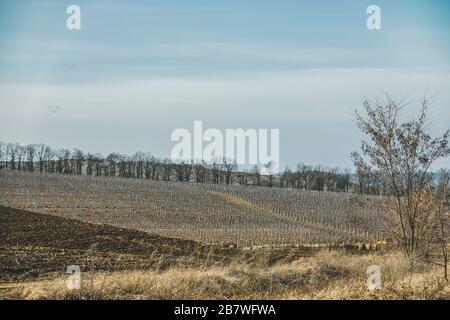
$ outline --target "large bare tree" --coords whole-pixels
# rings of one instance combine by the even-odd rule
[[[383,97],[372,100],[367,99],[363,102],[365,114],[356,113],[356,122],[361,131],[368,137],[368,141],[363,141],[361,147],[361,154],[356,152],[352,154],[357,171],[367,176],[378,177],[386,182],[390,194],[394,200],[394,210],[390,212],[397,228],[391,229],[393,235],[397,235],[397,240],[407,257],[413,258],[420,245],[421,233],[424,227],[420,225],[422,193],[418,191],[424,191],[430,188],[431,184],[429,172],[431,166],[437,159],[448,156],[450,152],[448,142],[449,130],[440,136],[435,138],[431,136],[427,119],[427,114],[430,108],[430,99],[425,96],[420,101],[421,110],[410,120],[401,120],[401,112],[409,103],[404,100],[396,101],[387,94]]]

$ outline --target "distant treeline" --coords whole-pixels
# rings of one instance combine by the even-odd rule
[[[132,155],[116,153],[111,153],[105,157],[99,153],[85,153],[78,149],[54,149],[44,144],[32,144],[23,146],[17,143],[6,143],[0,141],[0,170],[14,170],[32,172],[127,178],[221,184],[234,184],[322,191],[351,192],[374,194],[388,194],[387,184],[379,179],[356,174],[347,169],[330,168],[300,164],[294,169],[287,167],[281,174],[261,174],[261,168],[256,166],[250,170],[240,170],[235,163],[229,163],[225,160],[218,160],[210,163],[174,162],[168,159],[163,159],[146,152],[137,152]],[[448,179],[448,170],[441,170],[440,176]]]

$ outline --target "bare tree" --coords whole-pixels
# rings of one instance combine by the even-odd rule
[[[160,168],[161,164],[161,160],[153,156],[152,155],[149,161],[149,164],[151,168],[151,179],[154,180],[156,179],[157,181],[159,178],[159,173],[158,168]]]
[[[10,166],[12,170],[14,170],[16,169],[15,164],[17,152],[17,144],[12,143],[8,143],[6,149],[6,157],[9,158]]]
[[[225,174],[225,182],[228,186],[229,185],[233,183],[233,172],[237,169],[237,165],[235,161],[230,160],[226,161],[228,160],[225,158],[223,160],[223,170]]]
[[[102,154],[100,153],[95,153],[93,157],[95,170],[95,175],[98,176],[102,176],[102,170],[104,170],[104,158]]]
[[[446,198],[449,196],[450,188],[450,170],[446,169],[441,169],[439,172],[438,184],[437,188],[438,192],[441,196],[441,197]]]
[[[450,241],[450,215],[449,204],[446,198],[430,194],[428,197],[428,201],[425,202],[427,206],[423,211],[429,211],[431,216],[429,226],[426,231],[430,232],[426,234],[425,241],[426,246],[421,246],[422,250],[422,258],[425,258],[425,261],[432,263],[442,268],[445,280],[449,283],[448,272],[449,254],[448,249]]]
[[[202,163],[196,163],[193,168],[196,182],[201,183],[207,182],[206,181],[208,173],[208,168],[205,162],[203,160]]]
[[[77,175],[81,175],[84,161],[84,153],[80,150],[75,148],[72,152],[72,156],[73,166],[72,172]]]
[[[342,175],[341,176],[340,181],[338,181],[338,191],[342,191],[347,192],[350,190],[351,182],[351,171],[348,169],[344,169],[344,171]]]
[[[25,167],[23,163],[25,158],[26,153],[26,149],[25,147],[20,145],[17,142],[15,146],[15,147],[17,159],[17,168],[19,171],[25,169],[22,167]]]
[[[274,161],[270,161],[265,164],[264,165],[264,172],[265,174],[268,178],[268,187],[272,188],[274,185],[274,176],[276,172],[277,165]]]
[[[37,147],[35,144],[30,144],[25,147],[25,149],[27,160],[27,170],[31,172],[35,171],[34,170],[34,163]]]
[[[6,144],[4,142],[0,141],[0,170],[7,166],[7,159]]]
[[[155,157],[149,153],[146,153],[144,157],[145,177],[146,179],[150,179],[154,180],[155,178],[157,166],[158,161],[157,161],[156,157]]]
[[[297,167],[295,174],[294,173],[295,178],[295,182],[296,188],[301,189],[307,190],[314,189],[313,182],[314,176],[314,172],[313,167],[302,164],[298,164]]]
[[[189,182],[192,172],[193,168],[193,164],[192,162],[188,162],[181,161],[181,162],[172,164],[176,175],[177,181],[182,182]]]
[[[394,199],[395,210],[391,214],[396,214],[396,228],[390,230],[395,235],[399,236],[398,241],[407,257],[412,258],[418,246],[420,224],[419,217],[419,205],[423,198],[415,196],[417,190],[424,190],[430,182],[427,173],[432,163],[437,159],[448,156],[450,152],[448,145],[449,130],[437,138],[432,138],[429,132],[426,119],[427,113],[430,107],[430,101],[426,96],[421,101],[421,110],[412,120],[401,122],[400,115],[407,103],[394,101],[387,93],[384,98],[373,101],[366,99],[363,104],[365,109],[366,116],[356,113],[357,125],[364,134],[368,136],[369,141],[363,141],[361,147],[362,155],[355,152],[351,154],[357,170],[369,176],[378,176],[388,183],[389,191]]]
[[[218,184],[220,183],[221,171],[221,160],[220,158],[216,158],[215,160],[214,158],[210,165],[210,170],[212,177],[212,181],[214,184]]]
[[[108,171],[108,175],[112,177],[116,177],[117,165],[120,160],[120,154],[116,153],[110,153],[106,158],[109,168]]]
[[[38,165],[37,170],[41,173],[43,173],[46,160],[48,160],[48,158],[47,156],[50,152],[50,147],[47,146],[43,144],[37,144],[36,147],[36,154]]]
[[[164,159],[162,163],[163,175],[163,180],[166,181],[170,181],[170,179],[172,172],[172,164],[170,160],[168,159]]]
[[[132,174],[132,176],[137,178],[140,179],[144,177],[144,164],[146,156],[145,152],[139,151],[132,156],[131,160],[132,160],[135,173],[136,174]]]
[[[62,152],[63,162],[63,173],[66,174],[72,174],[70,162],[71,156],[71,151],[68,149],[62,149],[61,152]]]
[[[336,185],[338,176],[339,168],[335,167],[337,168],[332,168],[327,171],[326,184],[326,190],[329,191],[336,191]]]
[[[94,168],[95,156],[93,154],[89,153],[86,156],[86,173],[88,176],[92,176],[94,171],[93,168]]]
[[[448,201],[437,194],[427,191],[420,190],[413,193],[413,199],[417,206],[416,225],[416,246],[414,254],[411,258],[418,261],[421,261],[441,267],[443,271],[444,278],[448,283],[448,263],[449,257],[448,252],[448,248],[450,240],[450,218],[448,205]],[[385,221],[397,238],[402,238],[401,228],[398,228],[400,217],[396,214],[397,208],[396,203],[392,203],[386,213]],[[407,205],[408,198],[405,197],[400,200]]]
[[[237,180],[239,184],[240,185],[244,185],[244,186],[248,185],[249,181],[249,173],[246,171],[242,171],[242,170],[236,173]]]
[[[259,169],[258,165],[255,165],[252,170],[252,180],[253,185],[260,186],[261,186],[261,176],[260,167]]]

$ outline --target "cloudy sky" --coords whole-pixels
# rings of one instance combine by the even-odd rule
[[[280,128],[280,159],[283,166],[300,162],[352,168],[349,153],[358,148],[361,136],[355,127],[353,110],[360,109],[363,96],[374,97],[386,91],[399,98],[407,96],[414,102],[404,115],[411,117],[418,98],[427,90],[437,94],[431,116],[433,130],[439,134],[450,124],[450,3],[444,0],[348,1],[203,0],[165,1],[36,1],[0,1],[0,140],[24,143],[46,143],[55,147],[81,148],[86,151],[107,153],[114,151],[129,153],[139,150],[148,151],[161,156],[168,156],[174,144],[169,138],[175,128],[193,129],[193,120],[202,120],[205,128]],[[382,30],[370,31],[366,28],[367,6],[375,4],[381,8]],[[81,9],[81,30],[68,30],[66,7],[76,3]],[[439,162],[437,166],[450,167],[450,158]]]

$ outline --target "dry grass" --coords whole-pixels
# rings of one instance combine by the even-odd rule
[[[399,254],[373,255],[348,255],[337,252],[322,252],[312,257],[270,265],[250,265],[237,260],[226,266],[195,268],[184,268],[176,267],[166,270],[82,274],[82,290],[68,290],[65,286],[65,277],[40,282],[11,285],[1,291],[4,298],[21,299],[450,299],[450,286],[446,285],[437,271],[429,268],[419,269],[412,276],[408,272],[407,264]],[[382,271],[382,289],[369,292],[366,285],[366,268],[373,264],[379,265]]]

